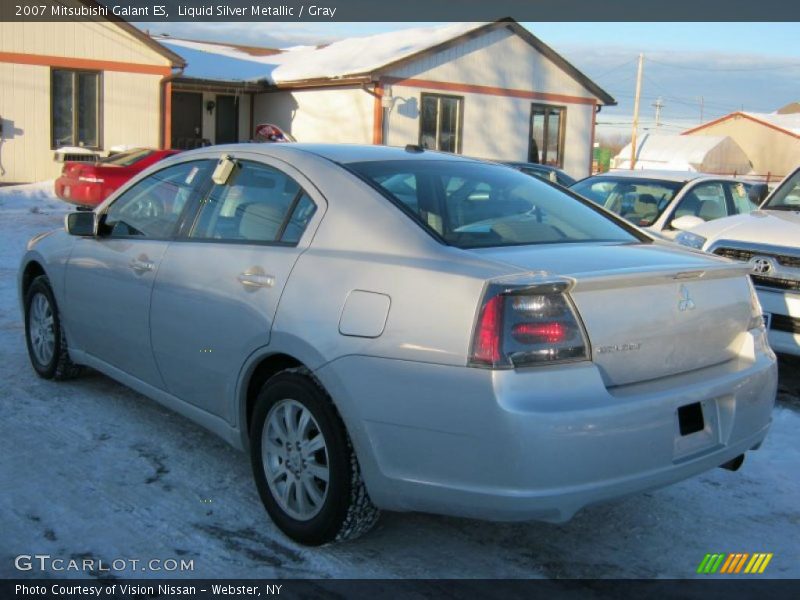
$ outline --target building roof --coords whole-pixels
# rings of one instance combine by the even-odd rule
[[[800,113],[781,114],[776,112],[770,113],[761,113],[737,111],[683,132],[682,135],[693,134],[714,125],[733,119],[742,118],[747,119],[789,135],[800,138]]]
[[[612,105],[617,101],[552,49],[512,19],[502,19],[491,23],[459,23],[433,27],[420,27],[340,40],[326,45],[298,46],[284,49],[262,48],[214,42],[205,42],[154,35],[155,41],[185,58],[188,65],[181,76],[229,81],[257,81],[280,87],[294,87],[376,80],[378,74],[420,58],[427,54],[440,51],[499,27],[507,27],[580,83],[603,104]]]
[[[775,112],[778,114],[789,114],[800,113],[800,102],[792,102],[780,108]]]

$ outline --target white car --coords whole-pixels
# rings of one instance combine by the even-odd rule
[[[783,181],[764,202],[758,211],[709,222],[679,233],[676,239],[679,243],[736,260],[750,262],[751,275],[764,311],[771,347],[778,352],[800,356],[800,167]]]
[[[594,175],[571,185],[570,189],[657,236],[673,240],[679,231],[692,228],[709,221],[734,215],[743,214],[756,210],[766,194],[766,186],[729,177],[684,171],[634,170],[620,170]]]

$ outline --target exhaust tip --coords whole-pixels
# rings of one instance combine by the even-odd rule
[[[720,468],[725,469],[731,471],[737,471],[742,465],[746,455],[742,454],[721,465],[720,464]]]

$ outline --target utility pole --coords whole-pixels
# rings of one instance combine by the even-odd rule
[[[630,168],[632,171],[635,167],[636,157],[636,148],[640,101],[642,82],[643,72],[644,54],[640,53],[639,58],[635,97],[631,144],[631,149]]]
[[[700,123],[702,124],[704,120],[704,97],[700,95],[699,99],[700,107]]]
[[[657,129],[660,125],[660,121],[661,111],[664,106],[662,97],[658,97],[655,103],[652,104],[653,107],[655,107],[655,126]]]

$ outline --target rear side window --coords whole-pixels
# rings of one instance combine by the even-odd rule
[[[376,187],[421,225],[451,245],[464,248],[535,244],[583,242],[635,242],[639,239],[631,232],[589,205],[535,178],[501,166],[471,162],[427,160],[393,161],[354,163],[345,165]]]
[[[272,243],[276,242],[297,243],[316,209],[314,204],[303,191],[297,182],[283,172],[263,164],[249,161],[239,161],[227,184],[214,185],[201,204],[201,208],[189,237],[195,239],[230,241],[246,243]]]

